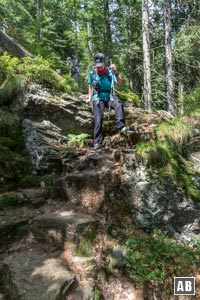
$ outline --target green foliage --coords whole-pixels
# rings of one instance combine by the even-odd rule
[[[56,89],[64,92],[71,93],[71,87],[74,83],[70,76],[65,76],[65,78],[59,75],[58,74],[57,72],[52,69],[49,62],[40,56],[36,56],[33,58],[29,57],[23,58],[23,62],[18,68],[19,73],[26,77],[28,79],[37,81],[41,83],[45,83]]]
[[[170,146],[167,142],[154,141],[152,142],[142,142],[137,144],[136,147],[136,151],[137,159],[142,161],[145,163],[149,166],[157,168],[161,168],[166,166],[171,163],[175,167],[177,168],[178,166],[175,155],[172,150]]]
[[[126,257],[127,261],[127,266],[130,277],[133,278],[137,286],[143,283],[148,281],[153,280],[157,282],[162,282],[168,278],[176,276],[181,276],[187,268],[192,264],[198,263],[195,254],[188,248],[182,245],[167,237],[165,233],[160,230],[153,230],[155,231],[146,237],[141,236],[136,238],[134,237],[129,238],[126,243],[127,249],[127,253]]]
[[[1,55],[0,58],[0,83],[1,83],[7,78],[17,74],[17,68],[19,64],[19,59],[15,57],[10,57],[10,55],[6,52]]]
[[[24,170],[28,169],[28,163],[27,158],[26,158],[19,154],[12,151],[7,147],[0,144],[0,163],[1,167],[7,168],[7,171],[17,175],[15,176],[17,176]]]
[[[195,200],[200,200],[200,191],[199,193],[200,185],[198,179],[200,175],[197,169],[194,168],[192,163],[187,163],[183,156],[188,154],[185,148],[185,145],[189,139],[193,132],[193,126],[199,126],[199,117],[200,113],[198,110],[187,116],[183,116],[168,122],[163,122],[158,125],[156,129],[157,137],[157,141],[149,142],[141,142],[137,144],[136,149],[136,155],[137,159],[145,163],[150,170],[157,170],[159,173],[161,178],[168,176],[177,182],[178,186],[184,190],[191,197]]]
[[[156,131],[157,137],[159,141],[166,141],[174,145],[178,148],[188,141],[188,139],[192,134],[194,129],[188,124],[181,119],[181,117],[179,117],[172,120],[173,121],[163,122],[161,123],[157,126]]]
[[[19,201],[19,197],[17,195],[11,194],[2,194],[4,195],[0,195],[0,210],[2,210],[9,207],[15,206]]]
[[[132,101],[134,106],[139,107],[141,106],[141,101],[138,96],[138,95],[135,94],[129,91],[128,93],[125,93],[117,90],[115,91],[117,95],[120,99],[120,100],[125,101],[131,100]]]
[[[200,88],[195,89],[192,93],[190,93],[185,95],[184,98],[184,109],[185,113],[192,111],[200,107]]]
[[[95,288],[94,296],[94,300],[101,300],[102,298],[102,294],[100,290],[96,289]]]
[[[33,58],[31,57],[26,57],[20,60],[17,58],[12,58],[6,53],[0,56],[0,67],[2,71],[0,81],[1,79],[2,85],[0,91],[0,101],[6,98],[10,99],[12,95],[20,90],[26,86],[25,83],[33,81],[46,84],[55,89],[61,91],[68,93],[72,93],[72,90],[77,89],[77,86],[74,80],[67,74],[63,76],[59,75],[56,71],[53,70],[48,60],[45,59],[38,55]]]
[[[76,255],[79,256],[87,257],[91,256],[92,245],[94,240],[96,236],[97,230],[96,226],[95,225],[92,229],[83,235],[81,237],[79,241],[78,248],[76,252]]]
[[[78,135],[72,134],[68,134],[67,139],[68,137],[68,146],[74,146],[79,148],[80,149],[84,147],[86,141],[89,137],[89,134],[83,133]]]
[[[0,110],[0,136],[8,136],[11,138],[15,138],[20,136],[21,135],[20,118],[18,115],[19,114],[14,113],[9,109],[5,107],[1,107]]]
[[[200,255],[200,238],[198,237],[196,237],[192,239],[192,242],[193,246],[195,249],[198,255]]]
[[[16,77],[7,78],[2,85],[0,89],[0,104],[9,104],[10,100],[12,100],[14,97],[16,95],[21,91],[25,89],[26,84],[25,80],[22,77],[18,76],[14,76]]]

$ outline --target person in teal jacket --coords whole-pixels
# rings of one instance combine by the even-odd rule
[[[119,99],[114,93],[114,84],[122,85],[122,80],[119,74],[115,65],[113,63],[108,69],[105,65],[105,58],[103,53],[97,53],[94,58],[94,66],[93,70],[89,74],[88,78],[89,90],[88,89],[89,96],[89,101],[93,100],[94,123],[95,121],[94,134],[94,149],[96,150],[101,149],[103,140],[102,127],[104,110],[105,106],[115,110],[115,116],[117,128],[122,132],[125,133],[129,130],[128,129],[125,124],[123,104]]]

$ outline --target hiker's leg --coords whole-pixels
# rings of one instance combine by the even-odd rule
[[[102,130],[102,126],[104,110],[104,102],[102,101],[93,101],[94,120],[95,124],[94,133],[94,141],[95,145],[97,143],[102,144],[103,139]]]
[[[109,103],[111,108],[115,110],[115,117],[117,128],[120,129],[124,127],[125,127],[125,123],[124,112],[123,104],[122,103],[116,95],[113,96],[113,101],[110,101]]]

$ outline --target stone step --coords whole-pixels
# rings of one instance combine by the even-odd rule
[[[41,241],[53,243],[56,247],[60,248],[64,248],[64,243],[68,240],[73,240],[80,236],[82,232],[87,225],[95,223],[99,221],[99,217],[98,217],[93,214],[73,213],[75,212],[69,211],[57,210],[54,212],[47,212],[34,218],[31,223],[31,230],[36,238]]]
[[[61,260],[33,250],[34,251],[25,251],[19,254],[6,258],[1,268],[1,272],[3,280],[4,289],[6,288],[7,295],[9,296],[9,299],[16,300],[22,299],[25,300],[61,300],[66,299],[66,295],[68,290],[74,281],[75,277],[67,268],[67,267]]]
[[[8,242],[8,240],[13,240],[13,241],[17,238],[19,238],[25,234],[28,230],[28,224],[33,217],[37,214],[37,212],[34,208],[24,207],[26,206],[22,207],[4,210],[0,211],[0,226],[1,238],[0,245],[5,243],[5,241]]]

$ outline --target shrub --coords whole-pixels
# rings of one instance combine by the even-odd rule
[[[0,195],[0,210],[2,210],[6,208],[14,206],[18,203],[20,199],[18,198],[19,197],[13,194],[2,194],[4,195]]]
[[[188,112],[189,112],[200,107],[200,88],[196,88],[198,89],[195,89],[192,93],[188,94],[187,93],[184,97],[184,109],[185,113]]]
[[[167,235],[160,230],[153,230],[155,231],[146,237],[142,236],[138,238],[133,237],[128,239],[126,243],[127,249],[126,260],[127,258],[127,266],[130,277],[133,278],[137,286],[147,281],[153,280],[157,282],[161,282],[170,277],[177,276],[181,276],[184,272],[185,268],[197,262],[196,256],[189,248],[179,244],[166,236]]]

